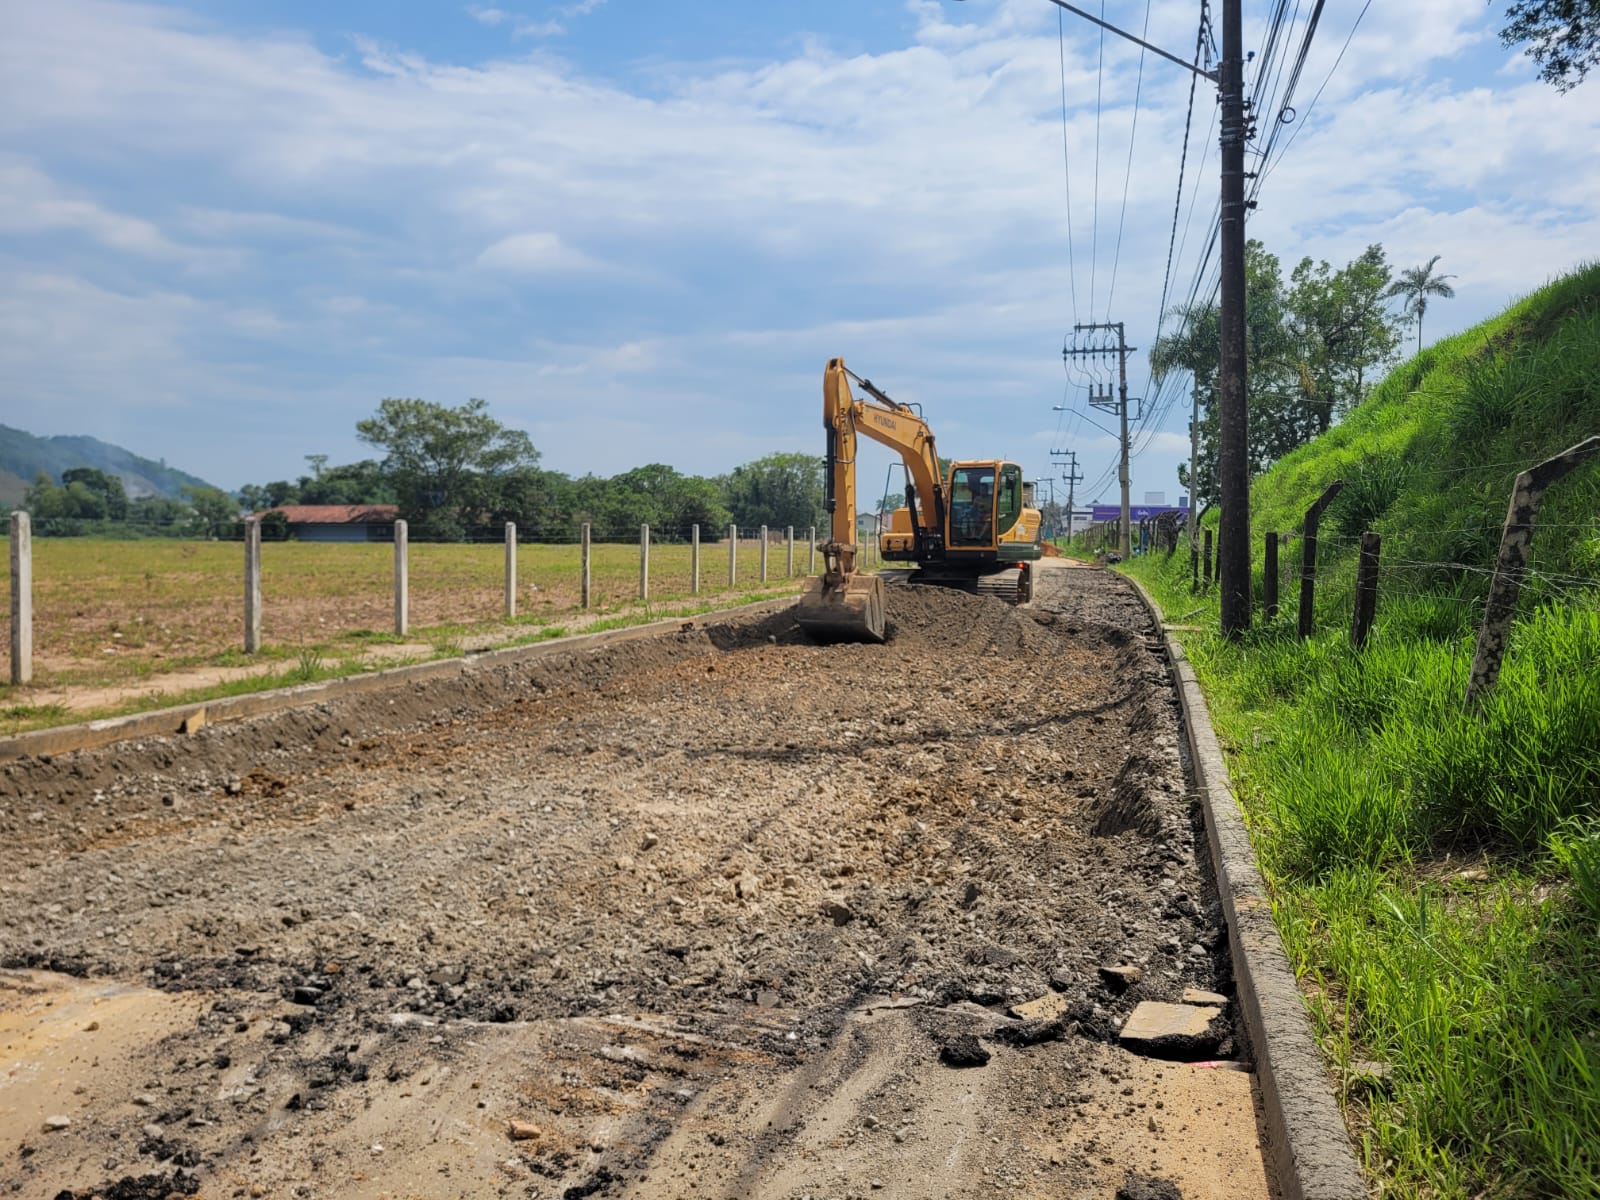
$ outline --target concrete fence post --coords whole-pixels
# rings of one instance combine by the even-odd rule
[[[1314,628],[1314,607],[1317,542],[1321,516],[1342,489],[1344,481],[1335,479],[1306,511],[1303,525],[1301,582],[1298,621],[1298,636],[1302,641],[1310,636]]]
[[[408,528],[408,523],[402,519],[396,521],[394,527],[394,622],[396,635],[403,637],[408,634],[409,624]]]
[[[32,617],[32,550],[30,514],[22,510],[11,513],[9,522],[11,587],[10,598],[11,635],[10,640],[10,679],[13,686],[30,683],[33,674]]]
[[[505,585],[504,602],[506,620],[514,619],[516,615],[517,573],[517,529],[514,522],[507,522],[504,529],[505,543]]]
[[[698,595],[700,591],[700,527],[697,523],[691,526],[691,594]]]
[[[738,528],[736,524],[729,524],[729,552],[728,575],[728,586],[731,588],[735,586],[737,581],[737,562]]]
[[[650,528],[648,524],[642,524],[640,531],[639,597],[641,601],[649,601],[649,565],[650,543]]]
[[[261,615],[261,538],[260,519],[250,518],[245,521],[244,631],[244,651],[248,654],[255,654],[260,650],[262,622]]]
[[[768,581],[768,529],[767,525],[760,525],[759,581],[764,584]]]
[[[1379,579],[1380,534],[1367,530],[1361,536],[1352,629],[1351,636],[1353,645],[1358,649],[1364,647],[1374,621]]]
[[[1263,610],[1265,619],[1270,621],[1276,618],[1278,611],[1279,599],[1278,552],[1279,541],[1277,531],[1266,533],[1263,548]]]
[[[816,530],[814,526],[809,528],[808,539],[808,558],[807,575],[815,575],[816,537]]]
[[[786,576],[792,578],[794,574],[795,540],[794,526],[790,525],[786,529]]]
[[[1546,488],[1600,452],[1600,436],[1594,436],[1517,475],[1511,497],[1465,695],[1466,709],[1474,710],[1497,681],[1507,644],[1515,606],[1525,569],[1536,517]]]
[[[580,529],[580,600],[581,608],[587,611],[591,606],[591,524],[582,522]]]

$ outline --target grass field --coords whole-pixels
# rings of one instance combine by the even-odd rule
[[[28,688],[0,687],[8,730],[49,722],[29,712],[30,699],[45,689],[106,688],[202,667],[239,667],[255,661],[243,655],[243,547],[240,543],[37,539],[34,544],[34,683]],[[393,547],[385,544],[327,544],[283,542],[262,547],[263,647],[257,660],[293,663],[301,679],[338,669],[393,637]],[[462,640],[494,630],[506,640],[533,640],[582,617],[577,545],[523,544],[518,551],[518,615],[509,630],[503,614],[504,548],[498,544],[413,544],[410,548],[410,641],[444,652],[460,648]],[[650,555],[650,605],[640,605],[638,544],[595,544],[592,555],[590,616],[642,615],[691,600],[734,602],[787,585],[785,546],[768,546],[769,582],[761,583],[759,541],[739,543],[737,583],[729,587],[727,542],[702,545],[700,595],[692,597],[689,546],[655,545]],[[9,653],[9,575],[0,579],[0,638]],[[795,581],[808,569],[807,547],[796,545]]]

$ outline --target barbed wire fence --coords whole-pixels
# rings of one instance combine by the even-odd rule
[[[393,520],[335,530],[331,539],[284,537],[283,525],[260,520],[131,522],[107,539],[107,521],[44,521],[46,552],[35,574],[35,529],[28,512],[11,513],[7,635],[12,685],[32,683],[35,663],[35,592],[52,608],[39,649],[56,659],[99,653],[114,657],[142,643],[149,628],[188,651],[252,655],[338,634],[372,641],[423,636],[447,647],[468,626],[583,624],[626,609],[649,617],[666,602],[721,603],[769,590],[786,590],[818,568],[816,527],[703,527],[694,523],[659,525],[618,521],[534,525],[477,523],[449,541],[413,541],[407,521]],[[171,628],[189,616],[207,629],[206,637],[185,637]],[[83,597],[96,589],[108,594],[98,608]],[[107,540],[128,542],[128,551],[108,550]]]

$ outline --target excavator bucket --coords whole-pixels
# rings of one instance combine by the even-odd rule
[[[842,585],[829,588],[822,577],[810,577],[805,580],[796,615],[797,623],[811,636],[823,641],[883,643],[886,637],[883,580],[875,575],[853,574],[846,576]]]

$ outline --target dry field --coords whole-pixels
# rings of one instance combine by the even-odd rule
[[[63,707],[77,714],[125,709],[132,696],[158,686],[169,697],[277,669],[310,678],[382,661],[459,651],[464,639],[506,641],[549,636],[601,616],[646,612],[638,600],[638,544],[597,544],[593,547],[591,611],[581,609],[577,544],[519,546],[518,617],[508,624],[503,617],[504,548],[499,544],[413,544],[410,548],[410,642],[399,647],[393,633],[393,547],[386,544],[267,543],[262,548],[263,650],[257,663],[242,654],[243,547],[240,543],[39,539],[34,542],[34,684],[28,688],[0,687],[0,728],[8,732],[51,721]],[[714,541],[702,545],[701,594],[691,596],[690,552],[686,544],[651,547],[651,611],[695,602],[724,604],[788,588],[784,545],[769,546],[769,583],[760,583],[760,541],[744,539],[739,546],[737,584],[728,587],[728,545]],[[9,573],[0,572],[0,640],[9,655]],[[796,577],[807,567],[806,546],[796,545]]]

